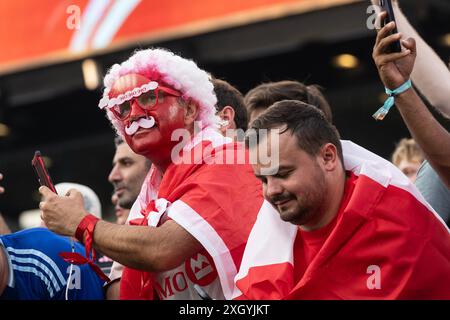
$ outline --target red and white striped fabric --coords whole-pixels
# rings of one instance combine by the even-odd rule
[[[207,160],[217,159],[238,148],[238,144],[232,142],[212,129],[207,129],[195,138],[187,150],[188,154],[197,155],[206,150],[214,150],[211,155],[204,158],[202,163],[195,162],[191,164],[171,164],[161,178],[154,169],[148,177],[138,199],[132,207],[129,218],[129,224],[141,224],[143,217],[140,210],[146,208],[153,201],[153,207],[148,217],[148,225],[157,227],[170,218],[183,227],[201,243],[204,249],[173,270],[156,274],[150,274],[126,268],[123,273],[121,287],[121,299],[152,299],[155,292],[159,299],[200,299],[193,287],[195,283],[214,299],[230,299],[234,290],[234,279],[239,268],[246,243],[251,229],[264,202],[261,184],[254,176],[251,166],[247,164],[214,164]]]
[[[400,171],[388,161],[349,141],[342,141],[345,167],[354,178],[354,185],[333,229],[302,275],[294,275],[294,246],[299,228],[296,225],[281,221],[277,212],[267,210],[260,213],[250,235],[239,272],[235,280],[236,288],[232,298],[239,299],[450,299],[450,236],[448,228],[442,220],[424,199],[418,191]],[[372,284],[376,276],[376,286]]]

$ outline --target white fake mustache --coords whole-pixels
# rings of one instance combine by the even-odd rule
[[[147,118],[141,118],[137,121],[132,122],[129,126],[125,127],[125,130],[126,134],[130,136],[135,134],[140,127],[147,129],[151,128],[155,125],[155,121],[153,117],[150,116],[147,120]]]

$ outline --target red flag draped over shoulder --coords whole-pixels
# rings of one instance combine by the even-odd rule
[[[184,228],[200,242],[206,251],[206,259],[211,258],[219,279],[223,297],[229,299],[234,291],[234,278],[240,265],[246,242],[257,215],[263,206],[264,201],[260,182],[255,178],[251,166],[242,159],[242,164],[235,164],[240,151],[247,157],[247,152],[239,143],[221,143],[213,139],[221,139],[211,132],[212,139],[205,139],[184,154],[184,162],[170,165],[164,174],[160,183],[153,209],[148,210],[148,225],[157,226],[170,218]],[[152,299],[152,289],[158,290],[155,280],[155,275],[129,269],[126,269],[123,274],[121,288],[121,299]],[[152,186],[154,177],[150,174],[138,200],[133,207],[129,219],[131,224],[142,224],[143,218],[141,210],[154,200],[154,191]],[[172,288],[166,288],[162,298],[169,295],[173,298],[186,298],[199,297],[196,293],[192,295],[173,295]],[[184,276],[188,289],[193,291],[192,275],[188,269]],[[206,279],[200,279],[196,284],[205,286],[207,291]],[[163,285],[159,284],[159,293]],[[194,268],[201,268],[200,264]]]
[[[450,232],[442,220],[403,174],[389,162],[366,150],[348,141],[342,141],[343,146],[345,169],[350,173],[352,186],[346,202],[342,206],[335,225],[319,251],[306,268],[302,276],[294,275],[294,245],[297,237],[298,227],[280,220],[278,213],[267,211],[259,215],[250,235],[239,273],[235,278],[237,288],[233,296],[237,299],[450,299]]]

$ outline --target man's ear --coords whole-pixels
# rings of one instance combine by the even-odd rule
[[[326,143],[328,144],[323,145],[320,152],[320,160],[322,165],[326,171],[334,171],[339,166],[340,162],[337,149],[335,145],[331,143]]]
[[[185,115],[184,120],[186,126],[189,126],[194,123],[197,119],[198,115],[200,111],[198,104],[192,101],[189,101],[186,105],[186,111]]]
[[[219,113],[219,115],[222,121],[223,121],[220,129],[221,131],[225,131],[228,129],[236,129],[236,127],[234,121],[235,113],[234,109],[230,106],[225,106]]]

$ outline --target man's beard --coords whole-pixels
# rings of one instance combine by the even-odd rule
[[[291,222],[297,225],[308,225],[314,223],[324,215],[324,211],[326,206],[327,187],[325,183],[324,177],[322,175],[321,180],[317,180],[316,179],[317,183],[315,187],[307,196],[304,203],[301,203],[297,213],[297,218],[292,220]]]
[[[131,208],[134,203],[136,199],[130,199],[130,197],[124,196],[123,196],[119,198],[118,202],[119,206],[125,209],[131,209]]]
[[[303,225],[309,222],[313,217],[317,215],[320,210],[316,207],[311,206],[311,204],[307,205],[303,204],[301,204],[295,211],[294,213],[290,213],[289,215],[283,214],[280,211],[280,216],[283,221],[289,222],[296,225]]]
[[[118,202],[117,202],[119,206],[125,209],[131,209],[132,206],[137,197],[132,197],[131,193],[132,193],[128,186],[126,185],[122,182],[116,184],[114,184],[115,191],[115,193],[117,189],[124,189],[124,192],[119,196],[118,197]]]
[[[284,193],[270,199],[271,204],[277,201],[291,200],[295,201],[295,208],[289,208],[285,211],[282,211],[276,206],[277,211],[279,211],[281,220],[297,225],[302,225],[310,223],[323,214],[325,200],[327,193],[327,188],[324,175],[319,171],[315,179],[314,187],[309,189],[309,192],[305,193],[300,196],[300,199],[294,195],[289,193]]]

